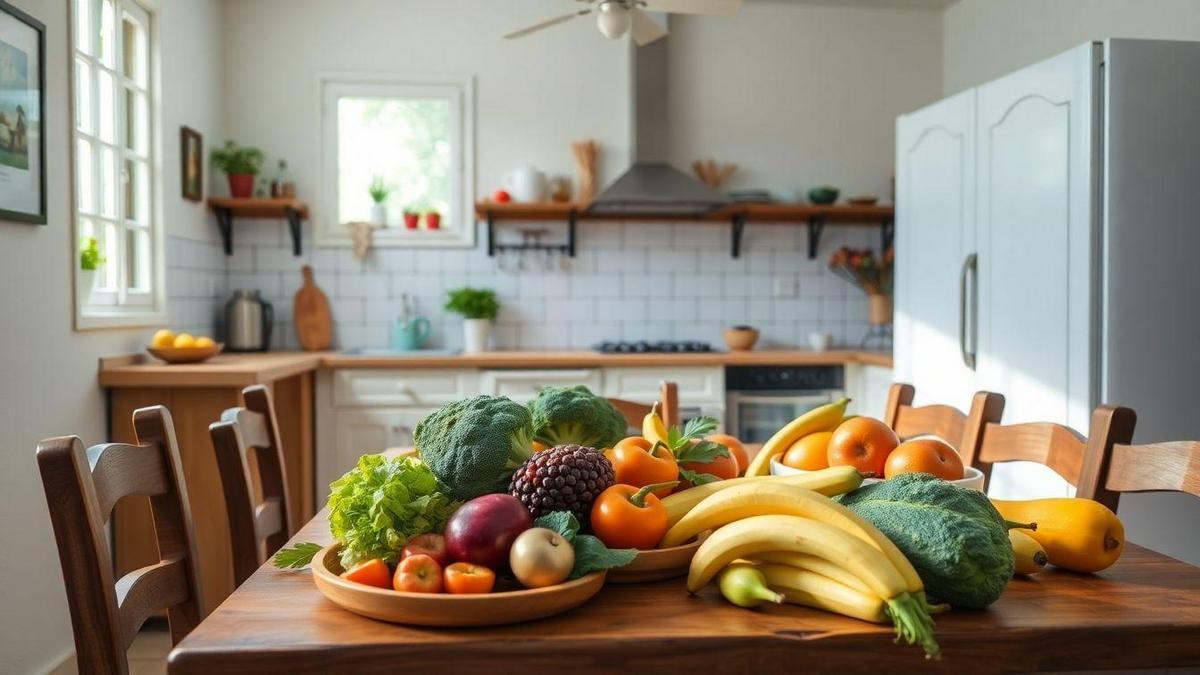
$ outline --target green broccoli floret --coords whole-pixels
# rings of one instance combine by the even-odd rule
[[[626,435],[627,424],[622,414],[605,399],[594,394],[585,386],[580,386],[543,388],[529,406],[533,421],[534,434],[536,439],[549,445],[575,444],[597,448],[610,447]]]
[[[445,486],[449,495],[455,500],[467,500],[486,494],[506,491],[512,474],[532,453],[533,430],[529,410],[505,397],[478,396],[452,403],[430,414],[416,426],[414,441],[421,458]]]

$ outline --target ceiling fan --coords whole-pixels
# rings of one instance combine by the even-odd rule
[[[743,0],[575,0],[587,4],[586,8],[556,17],[505,35],[506,39],[519,38],[568,21],[575,18],[595,13],[600,33],[611,39],[618,39],[629,33],[637,46],[644,46],[665,36],[668,30],[647,15],[646,11],[670,13],[726,16],[736,14]]]

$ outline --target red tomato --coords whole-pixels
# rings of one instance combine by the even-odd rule
[[[503,189],[499,189],[494,192],[492,197],[492,201],[499,203],[507,203],[511,201],[511,197],[510,193]]]
[[[385,561],[380,558],[375,558],[363,562],[342,573],[341,577],[349,581],[381,588],[391,588],[391,573]]]
[[[400,557],[402,559],[415,555],[422,554],[427,555],[435,560],[439,565],[444,566],[450,562],[444,537],[439,534],[430,533],[417,536],[411,539],[401,552]]]
[[[430,556],[423,554],[416,554],[403,559],[398,565],[392,581],[392,585],[395,591],[421,593],[441,593],[443,583],[441,566]]]
[[[485,594],[491,592],[495,582],[495,575],[493,571],[485,567],[469,563],[459,562],[447,567],[444,574],[446,591],[452,594]]]

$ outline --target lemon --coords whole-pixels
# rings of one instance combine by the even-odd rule
[[[192,348],[196,346],[194,337],[187,333],[182,333],[175,337],[173,345],[176,348]]]
[[[156,347],[168,347],[173,346],[176,337],[173,331],[164,328],[155,332],[151,342],[151,346]]]
[[[211,348],[216,344],[212,338],[206,336],[202,336],[195,339],[195,343],[194,346],[198,348]]]

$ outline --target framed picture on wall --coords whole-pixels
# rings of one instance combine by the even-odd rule
[[[181,156],[182,196],[186,199],[198,202],[203,199],[203,144],[202,135],[195,130],[185,126],[181,128]]]
[[[0,220],[45,224],[47,220],[47,193],[45,159],[44,93],[45,89],[45,25],[10,4],[0,0]]]

